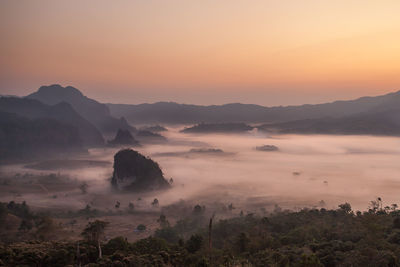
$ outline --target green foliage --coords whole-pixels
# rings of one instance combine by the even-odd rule
[[[161,251],[168,251],[168,244],[165,240],[151,237],[150,237],[138,241],[132,244],[131,249],[134,253],[141,254],[154,254]]]
[[[189,253],[194,253],[201,249],[203,245],[203,237],[200,235],[199,235],[195,234],[197,235],[192,235],[188,241],[186,243],[186,248]]]
[[[102,259],[98,259],[98,247],[92,242],[101,237],[107,223],[100,221],[90,222],[86,228],[83,235],[88,242],[80,243],[80,257],[82,266],[282,266],[399,266],[400,254],[400,244],[399,211],[395,209],[385,209],[380,205],[374,210],[355,214],[351,210],[351,206],[344,203],[337,210],[315,209],[306,209],[296,212],[283,211],[275,212],[267,217],[260,217],[251,214],[244,216],[214,221],[212,233],[212,249],[208,245],[208,225],[206,220],[191,212],[191,217],[179,221],[173,226],[160,227],[153,236],[130,243],[123,237],[117,237],[110,240],[102,246],[104,252]],[[41,242],[37,241],[0,245],[0,260],[7,266],[56,266],[77,265],[77,244],[65,242]],[[49,221],[43,217],[37,227],[49,226]],[[166,217],[160,216],[159,222],[166,220]]]
[[[118,251],[120,252],[124,252],[129,251],[130,247],[130,245],[126,238],[122,237],[117,237],[110,240],[103,246],[104,254],[111,255]]]
[[[154,235],[155,237],[163,239],[170,243],[174,244],[178,243],[180,238],[177,230],[175,229],[177,228],[167,227],[163,227],[165,228],[158,229],[156,230]]]

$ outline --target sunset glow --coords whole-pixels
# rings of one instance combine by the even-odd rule
[[[400,1],[250,1],[153,1],[16,1],[10,0],[0,2],[0,32],[2,39],[0,46],[0,93],[23,95],[44,84],[57,83],[76,86],[87,94],[110,101],[124,103],[152,102],[161,100],[207,104],[233,102],[238,101],[268,105],[323,102],[335,99],[346,99],[363,95],[376,95],[400,89],[400,28]]]

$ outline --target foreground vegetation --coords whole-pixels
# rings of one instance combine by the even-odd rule
[[[241,215],[234,218],[219,220],[205,216],[204,207],[196,206],[191,215],[171,226],[165,216],[161,214],[158,221],[160,226],[153,236],[131,243],[123,237],[118,237],[105,241],[104,234],[109,226],[107,222],[96,220],[91,221],[84,230],[80,241],[46,241],[46,232],[52,232],[51,222],[47,218],[35,217],[26,204],[1,204],[0,221],[8,214],[25,218],[20,231],[27,231],[36,227],[38,232],[37,240],[28,242],[13,242],[0,245],[0,265],[13,266],[140,266],[396,266],[400,265],[400,212],[395,205],[383,208],[380,199],[372,202],[369,210],[365,212],[353,212],[349,203],[341,204],[337,210],[315,209],[304,209],[297,212],[277,210],[266,217],[261,217],[253,214]]]

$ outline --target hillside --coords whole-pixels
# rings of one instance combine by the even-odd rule
[[[14,159],[23,160],[33,158],[39,158],[44,157],[58,153],[81,152],[83,151],[81,139],[77,128],[65,123],[60,122],[54,119],[47,118],[31,119],[27,119],[12,113],[0,112],[0,161]]]
[[[125,129],[134,130],[134,128],[129,125],[124,118],[118,119],[110,115],[109,108],[105,105],[85,96],[76,88],[70,86],[64,87],[56,84],[54,85],[40,87],[37,91],[25,97],[38,100],[48,105],[54,105],[63,102],[69,103],[79,114],[98,128],[101,132],[106,133],[115,132],[119,129]]]
[[[44,104],[34,99],[10,97],[0,97],[0,111],[17,114],[18,115],[30,119],[52,119],[64,124],[67,124],[76,128],[84,146],[99,146],[104,145],[104,140],[100,132],[92,124],[82,117],[67,103],[63,102],[52,106]]]

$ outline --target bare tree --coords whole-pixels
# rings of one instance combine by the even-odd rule
[[[93,222],[89,222],[88,224],[81,234],[87,241],[92,243],[97,244],[99,252],[99,258],[102,258],[102,252],[100,242],[101,239],[104,235],[104,231],[107,226],[109,223],[103,221],[97,220]]]

